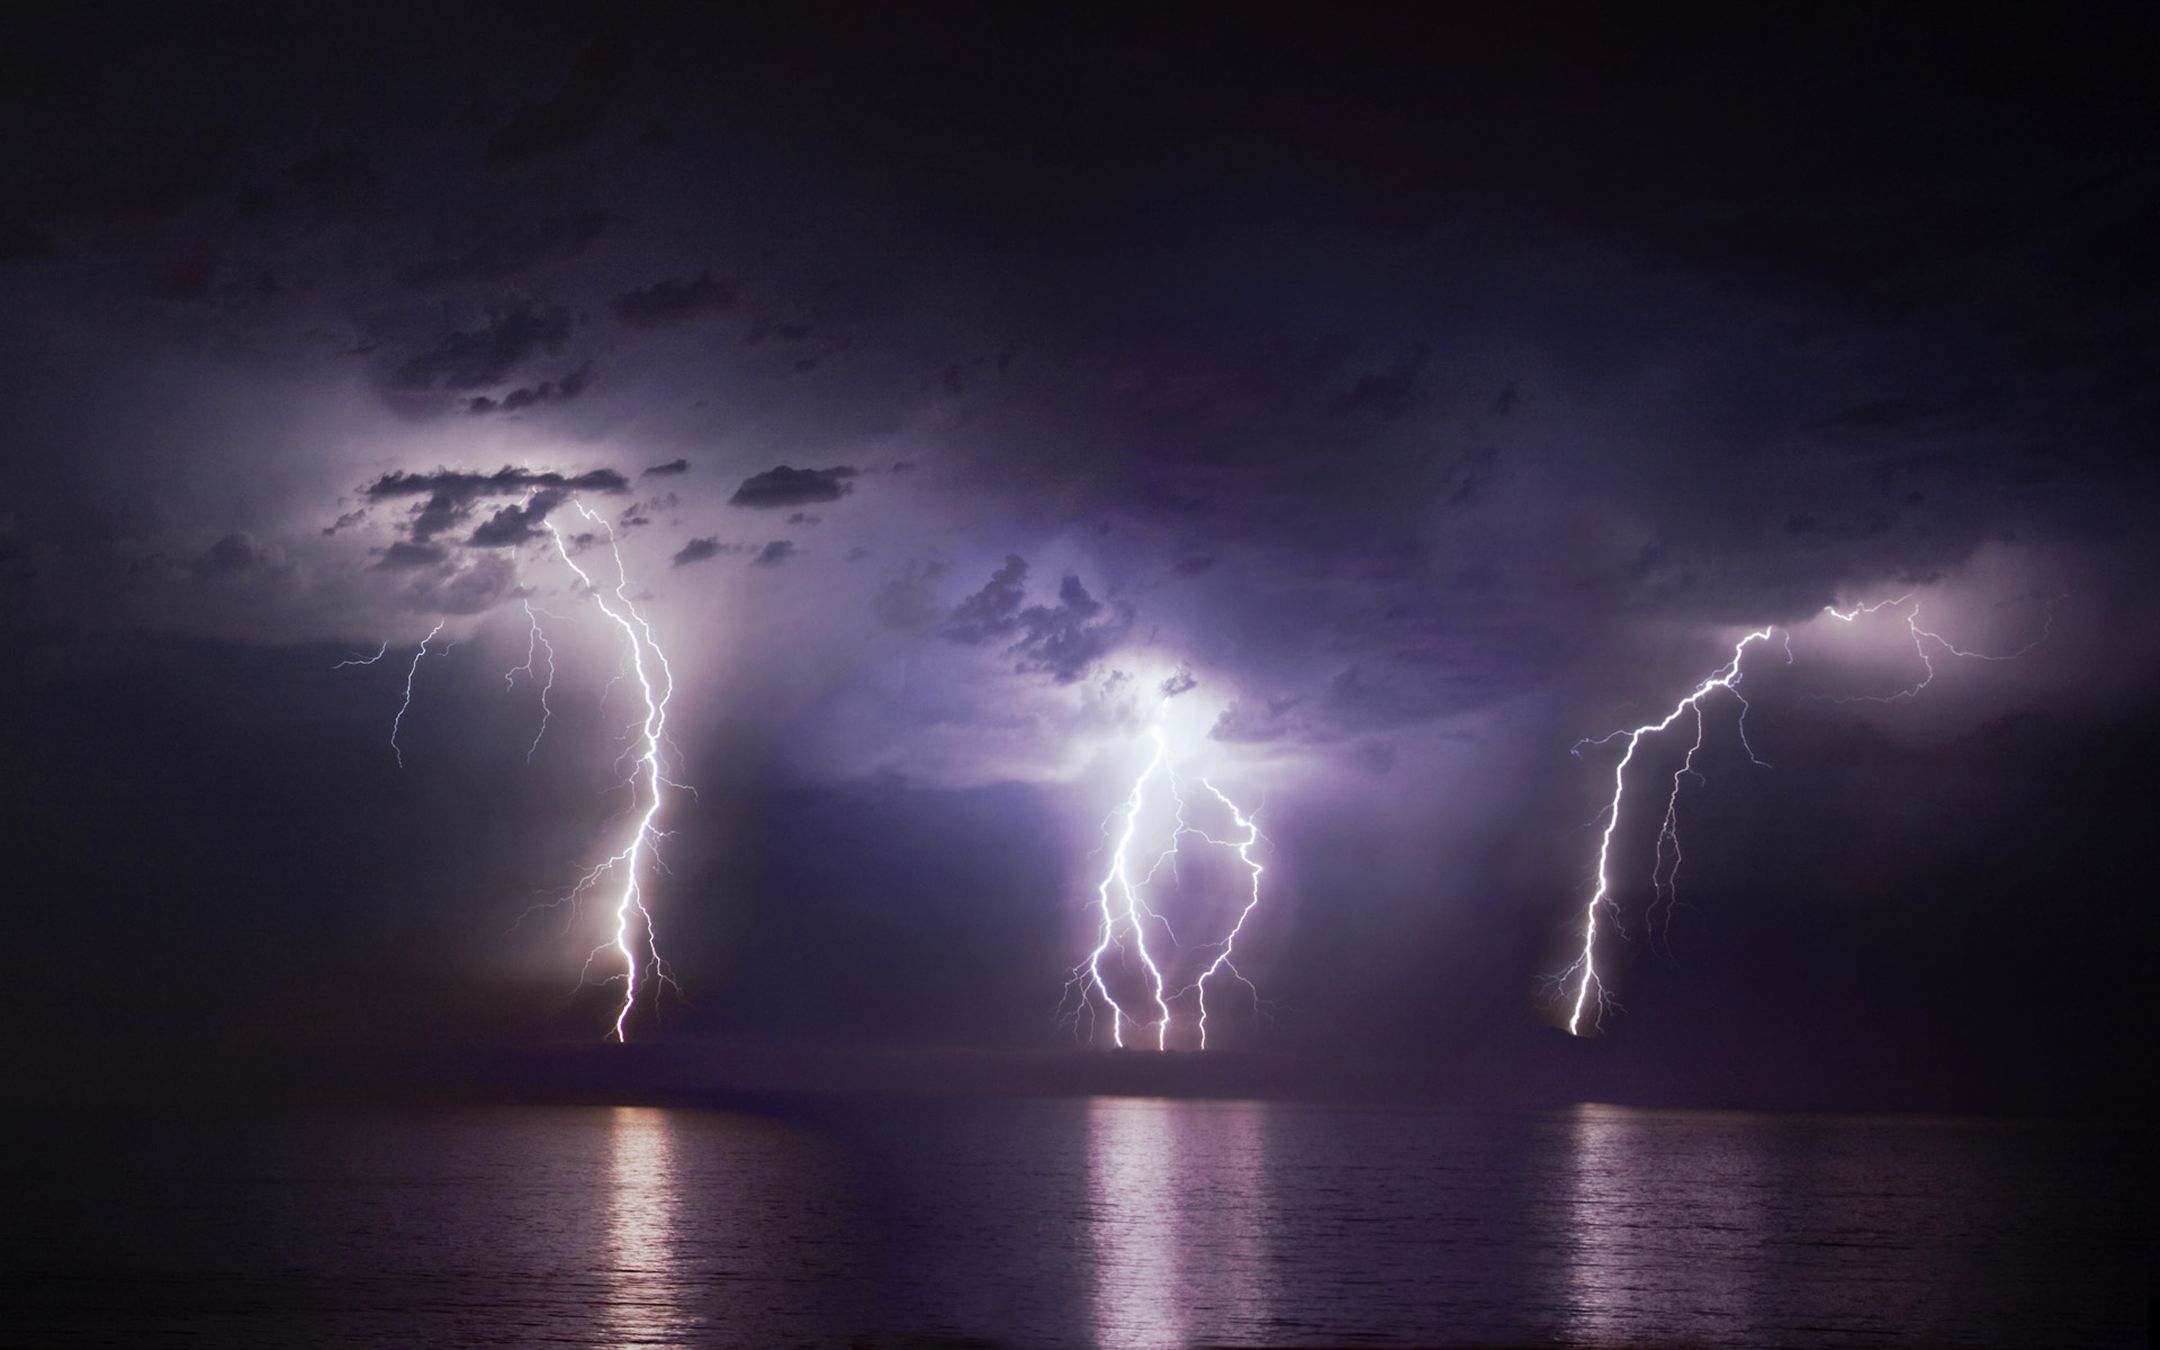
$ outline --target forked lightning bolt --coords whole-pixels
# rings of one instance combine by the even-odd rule
[[[1166,763],[1167,747],[1160,726],[1150,730],[1153,752],[1121,808],[1123,819],[1107,871],[1097,888],[1101,927],[1098,943],[1085,963],[1087,982],[1080,990],[1082,1005],[1092,1015],[1089,990],[1099,995],[1111,1010],[1113,1043],[1124,1048],[1124,1023],[1128,1016],[1112,994],[1102,976],[1102,959],[1118,943],[1120,930],[1130,929],[1137,954],[1145,969],[1159,1016],[1155,1023],[1157,1050],[1165,1049],[1171,1015],[1165,996],[1164,978],[1147,945],[1142,904],[1130,871],[1130,855],[1148,783]],[[1077,967],[1073,979],[1080,979]]]
[[[1870,604],[1857,604],[1845,611],[1826,605],[1823,613],[1850,625],[1860,617],[1911,603],[1903,617],[1924,674],[1914,684],[1886,695],[1862,695],[1842,697],[1833,701],[1890,703],[1914,697],[1931,684],[1937,672],[1930,651],[1930,644],[1949,656],[1988,661],[2009,661],[2019,659],[2049,639],[2052,633],[2054,601],[2048,603],[2041,633],[2015,652],[1991,654],[1961,649],[1939,633],[1920,626],[1920,603],[1909,594]]]
[[[505,673],[506,689],[514,688],[516,676],[522,673],[539,685],[539,704],[542,715],[538,729],[528,748],[527,761],[530,762],[549,726],[552,716],[549,700],[556,674],[554,649],[539,623],[539,612],[528,600],[523,603],[529,622],[528,652],[524,663]],[[535,666],[544,654],[545,674],[543,679]]]
[[[1627,771],[1644,740],[1666,731],[1684,717],[1692,717],[1695,734],[1675,772],[1660,825],[1651,871],[1653,915],[1661,902],[1669,914],[1681,858],[1678,824],[1679,799],[1685,779],[1695,773],[1695,758],[1706,740],[1705,701],[1723,690],[1739,704],[1734,724],[1739,742],[1752,763],[1765,766],[1747,739],[1745,718],[1750,706],[1740,691],[1742,660],[1750,646],[1782,636],[1787,662],[1792,661],[1791,634],[1769,626],[1747,633],[1735,644],[1730,660],[1681,699],[1658,721],[1578,742],[1571,751],[1579,759],[1584,748],[1624,741],[1624,748],[1614,769],[1612,795],[1601,813],[1604,823],[1596,857],[1594,890],[1584,910],[1581,954],[1557,977],[1562,986],[1575,985],[1567,1024],[1570,1034],[1581,1035],[1586,1012],[1594,1029],[1600,1026],[1611,999],[1595,964],[1600,910],[1609,910],[1617,925],[1619,907],[1613,896],[1610,859],[1624,804]],[[1910,594],[1845,610],[1827,606],[1823,612],[1849,625],[1860,617],[1910,604],[1903,615],[1923,672],[1915,683],[1887,695],[1854,696],[1835,700],[1890,703],[1916,696],[1935,679],[1934,653],[1999,662],[2016,659],[2046,640],[2052,630],[2052,606],[2041,634],[2014,653],[1991,654],[1965,650],[1920,623],[1920,604]]]
[[[1221,843],[1234,848],[1240,861],[1250,872],[1249,895],[1230,931],[1222,941],[1222,949],[1191,986],[1197,994],[1199,1046],[1203,1051],[1207,1046],[1207,1021],[1206,988],[1208,979],[1224,970],[1245,986],[1258,1004],[1259,992],[1231,961],[1235,943],[1247,920],[1260,903],[1263,866],[1251,856],[1251,849],[1262,837],[1256,822],[1245,815],[1235,803],[1205,778],[1202,783],[1230,812],[1236,826],[1245,832],[1243,840],[1219,841],[1202,834],[1210,843]]]
[[[398,767],[403,768],[402,752],[398,739],[403,717],[409,709],[413,694],[413,685],[420,663],[428,651],[428,646],[444,627],[443,621],[437,621],[431,631],[421,642],[414,656],[405,681],[402,700],[393,720],[389,740]],[[372,665],[381,660],[387,651],[387,640],[374,658],[355,658],[339,662],[333,669],[354,665]]]
[[[1158,724],[1149,730],[1153,751],[1122,804],[1112,813],[1115,835],[1108,868],[1096,889],[1100,926],[1096,946],[1069,976],[1065,996],[1076,1031],[1084,1017],[1092,1027],[1096,999],[1109,1008],[1113,1045],[1124,1048],[1126,1022],[1152,1029],[1156,1050],[1166,1050],[1173,1022],[1172,1002],[1191,992],[1196,998],[1199,1048],[1206,1049],[1208,1013],[1206,1001],[1208,981],[1224,971],[1251,990],[1257,1004],[1258,992],[1232,962],[1235,942],[1260,901],[1263,867],[1250,852],[1263,838],[1255,821],[1206,778],[1200,782],[1230,813],[1243,837],[1218,840],[1188,823],[1162,729]],[[1171,991],[1162,963],[1148,945],[1148,923],[1158,923],[1174,947],[1177,941],[1167,920],[1145,901],[1145,887],[1166,864],[1174,866],[1180,840],[1188,834],[1234,851],[1250,875],[1249,891],[1228,934],[1212,944],[1220,949],[1191,983]],[[1150,786],[1159,775],[1177,805],[1177,824],[1163,853],[1143,876],[1134,877],[1133,851]],[[1150,1020],[1128,1013],[1110,989],[1102,966],[1114,948],[1123,953],[1126,937],[1144,972],[1146,989],[1156,1015]]]
[[[1609,899],[1612,890],[1609,867],[1611,849],[1621,816],[1626,770],[1644,738],[1666,730],[1691,711],[1696,719],[1697,737],[1674,780],[1674,787],[1661,833],[1653,880],[1663,872],[1669,886],[1671,874],[1664,869],[1667,838],[1673,840],[1673,871],[1679,867],[1675,818],[1681,776],[1691,771],[1693,756],[1703,741],[1702,703],[1719,690],[1731,692],[1740,704],[1739,724],[1741,741],[1751,759],[1758,763],[1744,736],[1747,701],[1738,693],[1741,659],[1750,645],[1771,640],[1777,630],[1765,628],[1748,633],[1735,644],[1731,659],[1679,701],[1660,721],[1578,742],[1571,751],[1579,758],[1585,745],[1604,745],[1623,738],[1626,746],[1615,768],[1612,797],[1604,810],[1605,823],[1597,855],[1594,891],[1584,909],[1584,938],[1581,953],[1560,977],[1563,982],[1572,979],[1578,982],[1568,1023],[1569,1033],[1579,1035],[1584,1012],[1594,994],[1597,1001],[1593,1025],[1600,1021],[1608,999],[1595,965],[1599,908],[1611,905],[1617,918],[1618,908]]]
[[[602,954],[612,951],[622,964],[623,995],[612,1022],[612,1036],[619,1041],[627,1040],[627,1023],[641,993],[654,983],[674,984],[659,951],[651,913],[645,902],[646,875],[659,865],[657,850],[667,788],[682,786],[668,776],[661,761],[670,748],[666,735],[668,706],[674,690],[673,672],[648,621],[629,594],[627,572],[611,526],[580,501],[573,506],[606,535],[617,573],[615,585],[604,588],[578,563],[552,520],[544,522],[558,552],[606,618],[622,633],[629,677],[640,693],[642,709],[633,744],[624,755],[632,763],[625,776],[633,795],[634,826],[626,842],[609,857],[586,871],[565,899],[571,904],[606,882],[620,885],[613,904],[614,934],[588,956],[580,981]],[[528,647],[524,662],[505,673],[506,687],[513,688],[521,674],[538,687],[541,720],[526,755],[530,761],[552,722],[551,696],[556,674],[555,647],[541,624],[542,609],[527,601]],[[403,764],[398,735],[412,700],[418,667],[445,625],[439,620],[420,644],[407,671],[400,705],[392,720],[390,743],[400,768]],[[377,664],[387,655],[387,640],[374,655],[341,660],[334,668]]]
[[[561,556],[593,598],[600,610],[623,634],[632,678],[640,693],[644,710],[630,781],[636,797],[632,808],[636,817],[629,840],[616,853],[586,873],[574,895],[610,879],[621,886],[614,905],[615,928],[612,940],[595,949],[586,966],[611,947],[622,963],[623,997],[612,1025],[616,1041],[627,1041],[626,1026],[646,976],[672,984],[659,953],[652,916],[644,901],[644,872],[657,864],[658,822],[666,803],[664,788],[673,785],[662,765],[667,713],[674,686],[671,668],[648,623],[627,592],[627,575],[611,526],[579,501],[575,509],[606,533],[619,578],[611,590],[603,590],[575,560],[552,519],[545,524]],[[640,962],[640,946],[649,960]]]

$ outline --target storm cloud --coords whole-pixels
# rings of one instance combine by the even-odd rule
[[[394,369],[392,380],[397,387],[409,390],[449,389],[466,390],[500,384],[525,361],[536,354],[560,351],[570,332],[573,322],[567,311],[526,302],[490,314],[483,327],[446,334],[432,349],[413,355]]]
[[[841,466],[824,469],[799,469],[782,465],[753,475],[743,481],[729,499],[731,505],[761,509],[773,509],[836,501],[853,490],[858,471],[853,467]]]

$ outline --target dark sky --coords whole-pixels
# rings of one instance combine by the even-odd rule
[[[679,677],[671,722],[684,780],[651,903],[687,998],[639,1009],[634,1036],[692,1066],[816,1064],[827,1082],[963,1061],[990,1078],[1072,1043],[1054,1017],[1066,968],[1087,951],[1103,821],[1145,759],[1160,687],[1173,762],[1261,808],[1267,889],[1239,962],[1278,1006],[1269,1025],[1226,997],[1214,1027],[1264,1082],[1314,1083],[1365,1064],[1425,1091],[1700,1102],[2066,1109],[2133,1102],[2149,1083],[2155,673],[2156,117],[2149,8],[1902,13],[1553,7],[1025,18],[987,9],[588,12],[367,7],[327,16],[276,7],[90,15],[13,32],[0,59],[0,583],[12,929],[0,1024],[12,1095],[314,1081],[367,1065],[525,1063],[599,1039],[611,996],[571,990],[604,916],[530,916],[619,838],[626,701],[614,636],[546,538],[581,502],[618,525],[626,568]],[[1623,1008],[1594,1039],[1566,1041],[1564,990],[1617,748],[1568,755],[1576,739],[1658,718],[1756,625],[1791,633],[1747,660],[1752,766],[1720,701],[1682,804],[1684,905],[1655,944],[1642,926],[1662,798],[1683,742],[1646,743],[1613,853],[1628,938],[1600,949]],[[1822,607],[1906,595],[1948,640],[2017,662],[1949,659],[1918,698],[1872,705],[1922,674],[1898,610],[1841,626]],[[526,601],[555,613],[555,720],[533,757]],[[1199,860],[1161,902],[1204,930],[1235,874]],[[413,647],[441,621],[402,729],[402,770],[386,740]]]

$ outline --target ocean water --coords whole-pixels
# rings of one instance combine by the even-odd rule
[[[1250,1103],[1102,1099],[823,1105],[760,1115],[656,1108],[496,1108],[267,1113],[19,1112],[7,1123],[0,1186],[0,1345],[131,1345],[1060,1346],[1319,1345],[2061,1346],[2145,1344],[2152,1227],[2141,1134],[2125,1128],[1933,1119],[1659,1112],[1595,1106],[1518,1115]]]

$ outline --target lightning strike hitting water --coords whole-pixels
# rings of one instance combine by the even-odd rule
[[[1582,953],[1556,978],[1563,987],[1572,980],[1575,986],[1567,1027],[1572,1035],[1582,1035],[1586,1010],[1595,1030],[1612,1002],[1595,963],[1600,908],[1608,909],[1617,930],[1620,911],[1611,894],[1610,855],[1622,812],[1628,768],[1645,738],[1664,732],[1684,717],[1693,717],[1695,736],[1674,773],[1653,854],[1651,916],[1662,904],[1668,916],[1676,900],[1675,883],[1681,862],[1678,817],[1679,798],[1686,778],[1699,775],[1693,765],[1706,737],[1704,702],[1723,690],[1739,704],[1734,724],[1739,744],[1752,763],[1767,768],[1747,739],[1746,716],[1751,707],[1740,691],[1742,659],[1750,646],[1781,637],[1788,664],[1793,660],[1790,633],[1767,627],[1747,633],[1734,646],[1731,659],[1682,698],[1658,721],[1577,742],[1571,752],[1579,759],[1584,748],[1623,740],[1626,745],[1615,767],[1611,797],[1601,812],[1604,822],[1595,864],[1595,887],[1584,909]],[[1834,701],[1889,703],[1916,696],[1932,682],[1937,672],[1929,644],[1948,655],[1994,661],[2015,660],[2046,640],[2052,628],[2052,605],[2041,635],[2012,654],[1989,654],[1961,649],[1938,633],[1919,626],[1920,605],[1909,594],[1840,611],[1832,605],[1822,612],[1849,625],[1860,617],[1911,603],[1903,616],[1924,673],[1916,683],[1889,695],[1855,696]]]
[[[1151,727],[1152,754],[1112,819],[1118,821],[1108,869],[1096,889],[1101,924],[1095,948],[1072,972],[1066,988],[1070,1019],[1077,1030],[1084,1015],[1092,1028],[1096,998],[1110,1009],[1113,1044],[1125,1047],[1125,1023],[1154,1028],[1155,1049],[1166,1050],[1173,1020],[1172,1002],[1190,992],[1196,999],[1199,1049],[1207,1048],[1207,983],[1223,971],[1248,988],[1258,1005],[1258,989],[1231,963],[1235,942],[1260,900],[1263,868],[1250,851],[1263,838],[1255,821],[1206,778],[1200,782],[1230,813],[1243,837],[1220,840],[1189,824],[1175,773],[1169,768],[1167,745],[1161,726]],[[1174,868],[1180,842],[1187,834],[1233,851],[1250,873],[1250,890],[1228,934],[1218,942],[1220,950],[1191,983],[1169,991],[1162,964],[1148,946],[1147,923],[1158,923],[1174,948],[1178,941],[1167,920],[1147,903],[1144,890],[1166,864]],[[1132,852],[1150,784],[1160,775],[1177,806],[1177,823],[1166,848],[1143,877],[1133,877]],[[1126,935],[1145,973],[1145,985],[1157,1015],[1151,1022],[1132,1016],[1112,994],[1103,972],[1104,958],[1116,947],[1122,956]]]
[[[606,616],[623,634],[633,681],[641,694],[644,711],[630,782],[634,793],[635,824],[624,847],[585,874],[573,896],[610,879],[621,885],[614,904],[615,929],[612,941],[594,949],[586,967],[611,947],[622,963],[623,997],[612,1026],[615,1040],[626,1043],[626,1024],[646,976],[672,984],[659,952],[652,916],[644,902],[643,875],[648,866],[657,866],[658,821],[665,805],[664,787],[675,786],[662,767],[667,712],[674,685],[672,670],[647,621],[627,592],[627,575],[612,528],[580,501],[574,507],[607,534],[619,581],[610,591],[603,591],[573,557],[552,519],[545,523],[559,553]],[[648,959],[641,964],[640,946]]]

